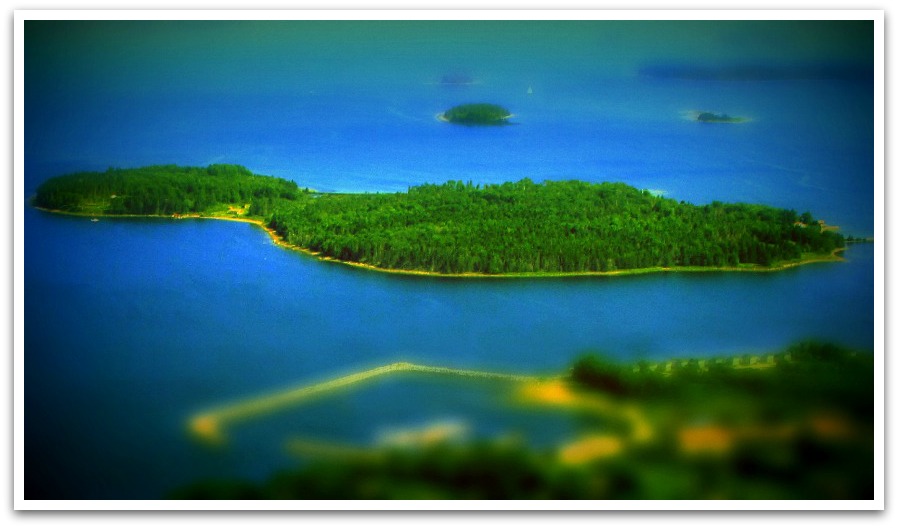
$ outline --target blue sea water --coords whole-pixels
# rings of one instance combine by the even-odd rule
[[[37,498],[156,498],[195,479],[215,476],[261,478],[294,462],[283,446],[291,436],[369,444],[384,427],[418,427],[434,420],[460,420],[476,435],[516,434],[545,447],[582,427],[572,416],[518,407],[491,383],[414,377],[391,378],[237,429],[228,448],[209,451],[189,441],[184,422],[193,413],[231,400],[397,361],[531,374],[563,372],[578,354],[595,349],[625,360],[767,352],[810,337],[870,350],[874,346],[873,246],[855,244],[846,253],[847,262],[816,264],[771,274],[716,273],[532,280],[467,280],[390,276],[323,262],[276,247],[262,230],[247,224],[207,220],[88,219],[53,215],[28,208],[25,213],[25,314],[26,496]],[[139,27],[112,23],[26,26],[25,189],[25,201],[43,180],[63,172],[168,163],[185,164],[236,163],[322,191],[395,192],[416,184],[457,180],[490,183],[528,178],[621,181],[689,202],[756,202],[811,212],[850,235],[873,236],[873,87],[870,81],[839,79],[720,81],[656,79],[635,75],[640,61],[668,57],[713,61],[767,58],[808,49],[830,56],[851,56],[845,42],[820,37],[815,47],[790,41],[799,31],[770,30],[770,38],[748,47],[741,38],[751,26],[705,29],[721,46],[699,46],[693,26],[628,27],[575,24],[530,25],[430,26],[198,23],[175,25],[144,22]],[[512,127],[457,128],[434,117],[454,104],[478,101],[499,102],[514,112]],[[740,125],[698,124],[687,113],[699,110],[749,117]],[[449,86],[439,82],[443,74],[470,74],[472,85]]]
[[[521,434],[536,446],[547,445],[578,430],[572,416],[516,408],[499,389],[483,382],[412,378],[406,381],[389,379],[279,415],[238,426],[229,448],[210,452],[190,442],[185,424],[193,413],[231,401],[397,361],[528,374],[562,373],[579,353],[598,350],[627,360],[767,352],[803,339],[822,339],[869,350],[873,345],[872,245],[852,246],[844,263],[817,264],[773,274],[681,274],[593,279],[501,280],[468,281],[384,275],[324,262],[276,247],[264,231],[248,224],[208,220],[89,220],[28,210],[28,225],[41,234],[26,245],[26,452],[28,490],[37,496],[84,498],[151,498],[201,477],[224,476],[263,477],[294,462],[284,451],[284,442],[292,437],[366,444],[385,427],[419,427],[433,420],[461,421],[477,435]]]

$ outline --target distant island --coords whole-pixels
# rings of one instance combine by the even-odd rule
[[[709,112],[699,112],[695,117],[695,121],[706,123],[739,123],[747,121],[747,118],[730,116],[726,114],[717,114]]]
[[[485,103],[479,103],[475,104],[467,104],[456,106],[444,112],[438,116],[441,120],[452,123],[467,125],[501,125],[508,124],[507,120],[512,116],[511,112],[505,108],[498,105]]]
[[[805,212],[748,204],[713,203],[699,206],[656,195],[621,183],[589,183],[573,180],[536,183],[528,179],[500,184],[482,185],[457,181],[411,187],[407,192],[351,194],[313,192],[281,178],[257,175],[238,165],[183,167],[169,165],[68,174],[47,180],[38,189],[32,204],[42,209],[91,217],[140,215],[147,216],[223,218],[253,222],[266,229],[278,245],[368,269],[401,273],[461,276],[543,276],[585,274],[619,274],[676,271],[769,271],[821,260],[837,260],[836,253],[846,246],[843,236]]]
[[[639,76],[661,79],[680,79],[696,81],[713,81],[744,82],[774,80],[814,80],[818,79],[861,80],[873,79],[874,69],[867,64],[831,61],[827,62],[787,64],[733,64],[725,65],[664,63],[645,66],[639,69]]]

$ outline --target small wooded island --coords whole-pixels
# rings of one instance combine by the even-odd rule
[[[441,120],[452,123],[467,125],[503,125],[508,124],[508,119],[512,115],[510,111],[498,105],[485,103],[478,103],[476,104],[467,104],[456,106],[446,111],[438,116]]]
[[[704,123],[739,123],[744,122],[747,120],[742,117],[736,117],[725,114],[717,114],[709,112],[700,112],[695,117],[696,121]]]
[[[205,168],[168,165],[70,174],[46,180],[38,189],[32,204],[45,210],[93,216],[138,215],[146,216],[243,218],[264,226],[280,244],[331,259],[380,270],[448,275],[547,275],[710,270],[772,270],[817,260],[833,259],[833,253],[844,246],[844,238],[805,213],[759,205],[715,202],[700,206],[658,196],[622,183],[588,183],[580,181],[547,181],[540,184],[527,179],[512,183],[482,185],[457,181],[411,187],[407,192],[364,194],[316,193],[281,178],[257,175],[238,165],[211,165]]]

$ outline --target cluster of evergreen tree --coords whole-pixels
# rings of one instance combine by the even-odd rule
[[[266,215],[272,211],[272,204],[277,201],[295,199],[300,192],[295,183],[284,179],[257,175],[239,165],[214,164],[207,167],[183,167],[175,165],[163,165],[129,169],[111,168],[104,172],[81,172],[58,177],[46,181],[38,188],[34,201],[36,206],[54,210],[77,212],[88,210],[104,214],[169,215],[178,213],[201,212],[220,204],[241,204],[252,203],[255,214]]]
[[[411,188],[408,193],[386,194],[327,195],[285,204],[271,216],[270,225],[287,241],[337,259],[361,262],[384,268],[418,270],[446,273],[506,273],[608,271],[651,267],[769,265],[779,261],[801,258],[803,253],[828,253],[844,244],[841,235],[823,229],[814,221],[802,223],[795,211],[757,205],[712,203],[701,207],[653,195],[621,183],[592,184],[576,181],[535,183],[527,180],[483,187],[455,182]]]
[[[505,108],[497,105],[484,103],[458,105],[452,108],[443,113],[443,118],[449,122],[467,125],[498,125],[507,124],[507,120],[512,114]]]
[[[77,173],[48,180],[38,190],[34,205],[50,209],[98,214],[132,214],[163,215],[204,211],[218,204],[251,204],[248,215],[262,219],[287,242],[339,260],[359,262],[383,268],[449,273],[557,273],[620,270],[655,267],[769,265],[811,253],[826,254],[844,245],[843,236],[822,228],[810,214],[758,205],[714,203],[700,206],[656,196],[621,183],[594,184],[576,181],[534,183],[527,178],[518,182],[483,186],[453,181],[440,185],[428,184],[410,188],[406,194],[347,194],[302,192],[292,181],[254,174],[240,165],[213,165],[203,168],[168,165],[133,169],[113,169],[100,173]]]

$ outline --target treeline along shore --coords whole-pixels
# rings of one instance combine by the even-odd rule
[[[701,271],[706,270],[767,271],[831,258],[846,245],[843,237],[810,214],[761,205],[716,202],[700,206],[651,194],[622,183],[588,183],[580,181],[513,182],[485,185],[454,181],[411,187],[407,192],[350,194],[314,192],[282,178],[258,175],[239,165],[217,165],[205,167],[158,166],[67,174],[45,181],[38,189],[32,205],[46,210],[94,216],[197,216],[237,218],[258,222],[285,246],[304,250],[317,256],[384,271],[448,275],[519,275],[614,274],[662,271]]]

